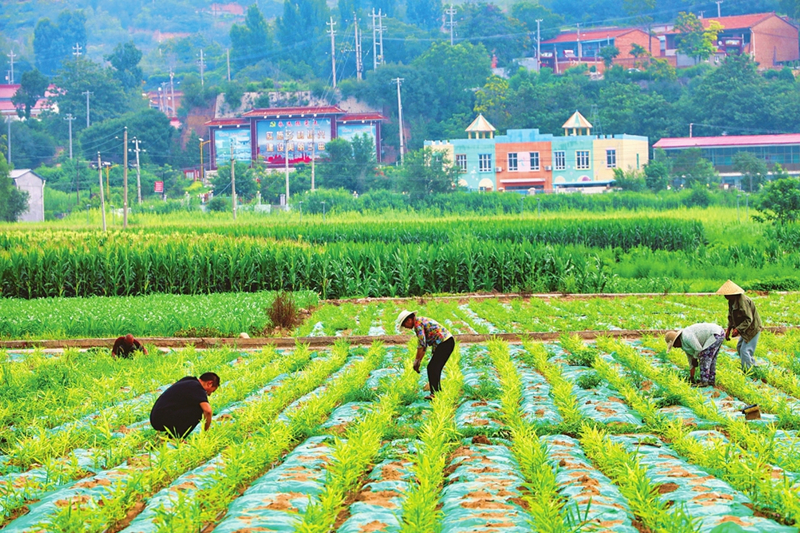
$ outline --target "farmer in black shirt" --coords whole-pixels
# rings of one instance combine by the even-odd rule
[[[220,386],[220,377],[211,371],[203,374],[198,378],[190,376],[183,378],[168,388],[156,401],[151,411],[150,418],[150,423],[155,430],[168,432],[171,436],[183,438],[193,430],[204,416],[205,418],[204,430],[209,431],[212,418],[212,410],[207,398]]]

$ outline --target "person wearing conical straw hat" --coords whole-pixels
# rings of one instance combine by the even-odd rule
[[[665,335],[665,341],[667,345],[667,352],[673,348],[680,348],[686,353],[690,368],[690,381],[699,387],[715,386],[716,364],[717,356],[725,337],[725,331],[720,325],[709,323],[697,323],[677,331],[668,331]],[[695,383],[695,372],[698,366],[700,367],[700,381]]]
[[[717,293],[725,296],[728,302],[728,326],[726,332],[726,341],[733,337],[738,337],[737,350],[744,371],[755,365],[754,354],[757,346],[760,333],[763,328],[761,320],[754,303],[745,293],[744,289],[728,279],[720,288]]]
[[[418,346],[413,369],[419,374],[422,360],[428,347],[432,348],[431,358],[427,366],[427,371],[430,388],[430,395],[425,399],[432,399],[441,388],[440,380],[442,371],[454,348],[454,339],[451,333],[436,321],[426,317],[417,317],[415,311],[402,310],[399,314],[397,320],[398,324],[405,328],[414,330],[418,340]]]

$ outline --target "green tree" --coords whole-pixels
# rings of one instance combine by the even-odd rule
[[[766,177],[768,173],[768,169],[766,164],[763,160],[758,158],[753,154],[749,152],[737,152],[733,157],[733,165],[735,170],[741,174],[743,187],[749,192],[754,192],[758,190],[763,182],[766,181]]]
[[[669,182],[670,169],[669,162],[671,160],[664,158],[651,160],[644,168],[645,178],[645,184],[648,189],[654,192],[658,192],[665,189]]]
[[[636,67],[638,63],[640,57],[645,57],[649,55],[648,50],[637,43],[633,43],[630,53],[634,58],[634,67]]]
[[[75,132],[85,129],[86,103],[84,92],[88,91],[92,92],[90,111],[92,124],[118,117],[130,110],[130,102],[122,86],[111,74],[110,70],[84,58],[77,59],[65,62],[62,68],[52,82],[59,89],[54,99],[58,106],[60,116],[54,117],[51,130],[59,134],[60,138],[66,138],[66,122],[61,118],[68,113],[85,120],[75,120],[72,125]],[[138,100],[142,97],[138,94],[134,97]]]
[[[34,31],[34,38],[33,43],[37,69],[46,75],[54,75],[64,61],[70,58],[78,46],[85,55],[87,42],[86,23],[86,18],[83,12],[64,10],[59,15],[55,23],[46,18],[39,20]]]
[[[28,193],[17,189],[10,178],[10,168],[4,155],[0,153],[0,221],[15,222],[19,217],[23,213],[28,209]]]
[[[781,224],[797,221],[800,216],[800,181],[796,178],[781,178],[767,183],[759,193],[755,203],[756,209],[762,213],[761,219],[768,220]]]
[[[441,24],[442,4],[440,0],[406,0],[407,7],[406,14],[409,22],[417,26],[430,30],[437,28]]]
[[[620,189],[629,191],[638,192],[644,191],[646,188],[646,180],[642,171],[635,170],[635,169],[626,171],[619,168],[614,168],[614,176],[615,186]]]
[[[430,194],[454,192],[460,170],[447,159],[447,155],[443,152],[433,150],[429,146],[420,150],[409,152],[405,157],[405,161],[402,167],[402,181],[401,185],[403,192],[407,192],[412,199],[422,198]]]
[[[44,95],[49,85],[49,81],[42,73],[37,70],[32,70],[23,73],[20,83],[20,86],[12,98],[12,102],[16,108],[20,118],[30,119],[31,111],[36,104]]]
[[[128,127],[129,140],[135,137],[140,140],[140,148],[147,151],[140,153],[140,160],[142,164],[153,163],[159,165],[175,162],[172,151],[174,147],[173,141],[178,135],[177,131],[170,125],[169,119],[162,113],[154,109],[150,109],[140,112],[132,112],[117,118],[94,124],[80,133],[79,138],[84,157],[89,160],[96,159],[98,151],[102,152],[102,159],[122,163],[124,127]],[[195,154],[199,154],[199,150],[195,144]]]
[[[260,188],[255,178],[253,170],[246,164],[242,162],[236,162],[235,167],[236,191],[237,197],[241,200],[252,200]],[[224,196],[231,196],[232,192],[231,183],[231,166],[228,164],[219,167],[216,175],[211,182],[214,191],[215,197]]]
[[[564,23],[564,19],[539,3],[528,0],[521,0],[512,4],[510,12],[512,17],[522,22],[530,33],[534,35],[537,30],[537,20],[541,21],[538,28],[542,40],[547,40],[558,35],[559,29]],[[535,38],[533,42],[535,49]]]
[[[238,71],[248,65],[255,64],[264,59],[268,58],[273,47],[270,29],[265,19],[255,3],[247,9],[244,25],[233,24],[229,34],[231,42],[231,59]]]
[[[679,52],[698,61],[704,61],[713,55],[716,50],[715,41],[716,43],[718,33],[722,30],[722,26],[716,21],[711,20],[708,30],[704,28],[702,22],[692,13],[680,12],[675,23],[675,28],[681,33],[677,42],[677,48]]]
[[[716,181],[717,177],[717,173],[710,161],[703,158],[700,148],[693,148],[680,151],[673,161],[673,171],[674,175],[683,179],[689,187],[705,187],[710,183]]]
[[[36,168],[42,165],[50,163],[54,159],[56,150],[56,141],[44,129],[42,123],[36,120],[27,120],[25,121],[16,121],[11,125],[13,146],[13,162],[17,168]]]
[[[608,68],[612,65],[615,58],[619,56],[620,52],[618,48],[614,46],[604,46],[599,50],[599,55],[603,60],[605,67]]]
[[[513,59],[521,56],[530,46],[530,34],[525,24],[515,18],[511,18],[495,5],[483,3],[477,4],[462,3],[459,7],[457,20],[459,35],[473,43],[483,45],[488,52],[489,57],[496,55],[499,65],[506,65]]]
[[[114,76],[126,90],[135,89],[140,89],[143,77],[142,69],[138,66],[143,54],[135,45],[132,40],[124,44],[120,43],[116,46],[111,54],[104,58],[110,62],[114,70]]]

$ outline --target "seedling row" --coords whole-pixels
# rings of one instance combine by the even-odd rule
[[[301,344],[290,350],[265,349],[255,352],[187,349],[119,364],[128,385],[116,381],[95,407],[69,403],[71,416],[62,416],[58,402],[90,393],[106,376],[105,353],[70,352],[53,359],[38,353],[4,354],[4,373],[16,395],[4,409],[7,425],[0,450],[0,524],[7,531],[125,531],[129,532],[184,531],[368,531],[551,531],[718,531],[732,523],[746,531],[793,532],[800,517],[800,461],[797,446],[800,369],[795,362],[800,336],[763,334],[758,371],[743,374],[730,346],[720,352],[716,388],[693,388],[686,380],[687,363],[679,350],[666,352],[662,339],[646,337],[638,342],[601,338],[591,344],[565,334],[557,342],[509,344],[502,341],[457,346],[445,369],[443,389],[432,402],[424,399],[426,379],[411,368],[415,345],[352,347],[343,340],[316,352]],[[157,436],[146,421],[153,396],[180,376],[215,370],[224,384],[211,400],[216,414],[211,430],[176,441]],[[61,367],[81,369],[81,378],[36,407],[37,391],[26,384]],[[762,419],[745,421],[740,408],[753,402],[762,406]]]

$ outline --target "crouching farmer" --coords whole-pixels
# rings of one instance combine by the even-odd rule
[[[204,430],[209,431],[213,413],[207,397],[219,388],[220,382],[219,376],[211,371],[203,374],[198,378],[190,376],[183,378],[169,387],[156,401],[150,413],[150,423],[155,430],[167,432],[171,436],[177,438],[183,438],[195,428],[202,418],[205,418]]]
[[[147,355],[147,351],[145,347],[129,333],[129,334],[117,338],[112,348],[112,356],[116,357],[131,358],[134,352],[140,351]]]
[[[721,326],[710,323],[698,323],[676,331],[668,331],[664,337],[667,344],[667,351],[674,347],[683,349],[687,356],[690,366],[690,379],[694,384],[696,367],[700,366],[700,381],[696,383],[699,387],[715,386],[716,366],[717,355],[725,338],[725,331]]]
[[[432,399],[441,388],[440,380],[442,371],[454,348],[454,339],[451,333],[434,320],[424,317],[416,317],[415,312],[404,310],[398,316],[397,322],[403,327],[414,330],[418,340],[418,347],[414,364],[414,370],[419,373],[422,360],[428,347],[432,347],[431,357],[427,367],[427,371],[430,389],[430,395],[425,399]]]

